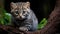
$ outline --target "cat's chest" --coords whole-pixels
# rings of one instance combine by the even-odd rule
[[[24,23],[24,21],[22,20],[14,20],[18,23]]]
[[[25,21],[21,20],[23,21],[19,20],[17,21],[16,19],[16,23],[21,26],[24,26],[25,25]]]

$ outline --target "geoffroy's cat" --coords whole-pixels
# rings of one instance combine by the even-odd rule
[[[36,31],[37,30],[38,22],[37,18],[34,13],[30,8],[30,3],[28,2],[15,2],[17,3],[11,2],[10,6],[11,4],[11,9],[12,21],[17,27],[19,27],[20,30],[25,31]]]

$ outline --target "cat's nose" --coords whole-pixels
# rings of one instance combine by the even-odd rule
[[[22,14],[19,14],[19,16],[22,16]]]
[[[20,18],[21,19],[22,19],[21,15]]]

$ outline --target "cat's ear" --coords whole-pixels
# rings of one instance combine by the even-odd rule
[[[13,9],[17,8],[16,4],[13,2],[10,3],[11,9]]]
[[[30,6],[30,2],[26,2],[26,7],[29,8]]]

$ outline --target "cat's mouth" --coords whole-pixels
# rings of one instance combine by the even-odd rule
[[[15,19],[19,21],[19,20],[22,21],[26,19],[20,19],[22,18],[18,19]]]
[[[27,18],[15,18],[18,20],[25,20]]]

